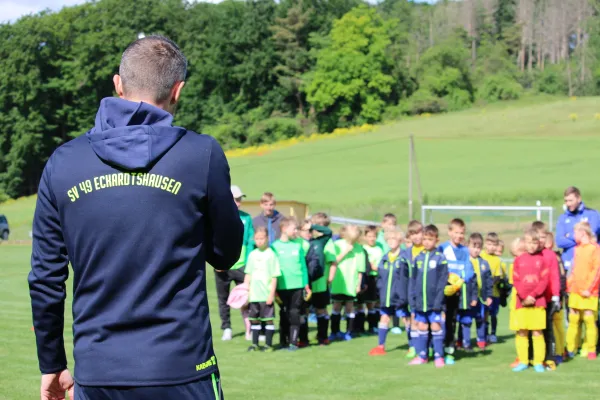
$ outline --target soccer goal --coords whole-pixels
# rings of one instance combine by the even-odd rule
[[[507,249],[511,240],[521,235],[528,225],[537,220],[544,221],[551,232],[554,228],[554,212],[551,206],[543,206],[539,203],[535,206],[464,206],[442,205],[423,205],[421,211],[421,219],[424,224],[436,224],[443,235],[446,231],[445,226],[452,218],[461,218],[466,222],[468,233],[479,232],[484,235],[489,232],[495,232],[504,240]]]

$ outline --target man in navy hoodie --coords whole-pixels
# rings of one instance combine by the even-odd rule
[[[573,227],[578,223],[584,221],[589,223],[593,233],[598,237],[600,234],[600,215],[596,210],[586,207],[582,200],[580,190],[575,187],[568,187],[564,193],[564,214],[559,216],[556,227],[556,244],[562,251],[561,257],[566,270],[570,270],[573,261],[574,251],[576,245],[573,231]]]
[[[213,138],[171,125],[184,82],[188,62],[177,46],[167,38],[149,36],[132,43],[123,54],[118,74],[113,79],[119,98],[103,98],[92,130],[57,149],[47,162],[40,183],[33,228],[32,268],[28,278],[40,369],[42,373],[41,400],[63,398],[67,390],[78,399],[222,399],[217,359],[213,350],[206,287],[206,263],[219,270],[227,270],[239,259],[243,235],[243,226],[231,195],[229,167],[222,149]],[[75,383],[68,370],[63,337],[66,288],[70,262],[73,269],[73,316]]]

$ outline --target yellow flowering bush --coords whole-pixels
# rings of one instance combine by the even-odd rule
[[[228,158],[232,158],[255,155],[262,155],[271,151],[293,146],[299,143],[330,139],[342,136],[361,134],[373,131],[375,129],[375,125],[365,124],[361,126],[346,128],[336,128],[333,132],[326,134],[322,134],[314,133],[308,136],[299,136],[279,141],[274,143],[229,150],[225,153]]]

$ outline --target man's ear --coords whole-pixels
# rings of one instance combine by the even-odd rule
[[[182,81],[175,84],[172,90],[172,94],[170,104],[174,104],[178,103],[181,93],[182,90],[186,82]]]
[[[115,89],[115,91],[120,98],[124,98],[123,90],[122,81],[119,75],[117,74],[116,73],[113,77],[113,81]]]

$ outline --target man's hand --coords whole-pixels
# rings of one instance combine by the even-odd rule
[[[66,369],[60,372],[52,374],[43,374],[41,380],[41,400],[62,400],[66,399],[66,391],[69,395],[69,399],[74,400],[74,381],[72,376],[69,371]]]
[[[487,298],[486,302],[486,306],[488,306],[488,307],[492,305],[493,301],[493,299],[491,298]]]
[[[591,295],[590,291],[589,290],[585,290],[581,292],[581,296],[585,298],[589,298]]]
[[[270,294],[267,299],[266,301],[266,305],[271,306],[273,304],[274,298],[274,294]]]
[[[475,307],[477,304],[477,300],[473,300],[470,304],[471,307]]]
[[[357,286],[356,291],[357,295],[358,294],[361,292],[361,287],[360,282]]]

